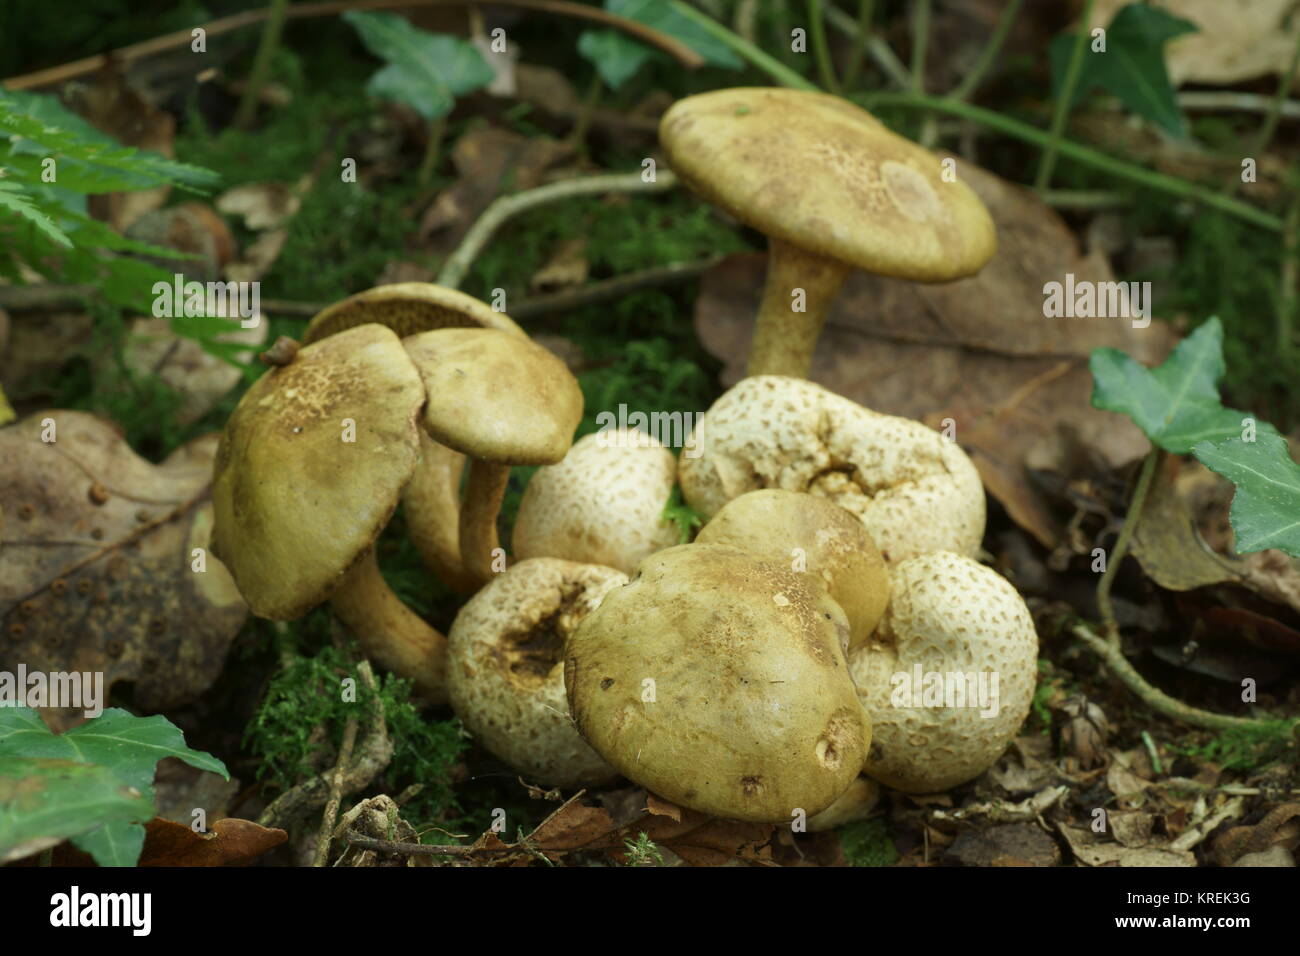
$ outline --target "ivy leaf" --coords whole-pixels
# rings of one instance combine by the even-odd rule
[[[154,815],[153,801],[122,782],[107,768],[70,760],[7,756],[0,756],[0,863],[22,858],[50,847],[67,838],[78,838],[109,827],[129,827]],[[103,837],[82,848],[96,857],[97,862],[105,863],[93,848],[107,847]]]
[[[371,77],[366,89],[373,95],[404,104],[415,110],[427,121],[433,121],[451,112],[456,97],[491,84],[495,74],[473,45],[457,37],[421,31],[397,14],[348,11],[342,17],[352,25],[369,51],[388,64]]]
[[[1195,445],[1194,454],[1206,466],[1234,482],[1236,489],[1230,512],[1230,519],[1236,535],[1235,547],[1238,553],[1249,553],[1275,547],[1293,556],[1300,557],[1300,467],[1291,457],[1286,439],[1278,433],[1261,431],[1253,442],[1235,438],[1219,442],[1204,441]]]
[[[1222,406],[1217,384],[1225,372],[1222,324],[1214,316],[1183,340],[1160,366],[1149,370],[1121,351],[1104,347],[1093,351],[1089,364],[1094,380],[1092,406],[1128,415],[1155,445],[1175,454],[1188,454],[1198,442],[1240,438],[1253,415]],[[1263,422],[1257,426],[1258,434],[1277,434],[1271,425]]]
[[[1198,29],[1192,22],[1172,15],[1160,7],[1132,2],[1117,12],[1106,30],[1104,51],[1093,51],[1088,40],[1071,107],[1092,90],[1100,87],[1113,95],[1132,111],[1180,138],[1186,134],[1186,125],[1167,72],[1163,47],[1169,40]],[[1064,34],[1053,38],[1049,50],[1054,95],[1059,97],[1077,36]]]
[[[584,30],[578,38],[578,52],[596,67],[604,84],[612,90],[616,91],[648,62],[655,57],[656,51],[616,30],[602,29],[598,30]]]
[[[731,69],[740,69],[744,64],[731,49],[661,0],[604,0],[607,11],[642,23],[679,40],[700,55],[710,65]],[[611,29],[583,30],[578,42],[578,52],[596,67],[604,84],[612,90],[618,90],[648,62],[667,59],[661,52],[617,30]]]

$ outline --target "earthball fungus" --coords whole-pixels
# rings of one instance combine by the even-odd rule
[[[891,132],[867,111],[839,97],[814,92],[769,88],[736,88],[703,93],[677,101],[663,115],[658,132],[673,171],[700,196],[769,237],[768,273],[749,358],[748,373],[806,376],[819,332],[846,276],[854,269],[911,280],[941,282],[973,275],[991,258],[996,248],[995,229],[989,214],[974,192],[948,172],[952,167],[922,147]]]
[[[983,485],[973,463],[955,442],[914,420],[876,413],[809,381],[781,376],[759,376],[743,379],[720,397],[703,417],[697,457],[680,456],[679,478],[685,499],[696,510],[710,519],[730,500],[763,487],[820,495],[856,516],[889,564],[937,549],[976,555],[984,532],[985,504]]]
[[[830,806],[857,777],[871,733],[848,673],[844,655],[849,627],[843,611],[815,580],[727,545],[691,544],[665,549],[643,560],[629,584],[610,592],[567,640],[565,656],[565,683],[570,712],[580,733],[609,763],[634,782],[681,805],[713,815],[755,822],[791,822],[801,810],[810,817]]]
[[[884,616],[872,638],[849,653],[850,669],[862,703],[872,722],[873,738],[863,772],[886,785],[905,792],[924,793],[943,791],[972,779],[992,766],[1020,727],[1028,713],[1036,683],[1037,634],[1030,614],[1018,591],[1000,574],[964,556],[939,551],[902,561],[891,568],[892,595]]]
[[[466,727],[490,751],[531,780],[550,786],[572,787],[598,785],[618,775],[581,737],[569,717],[564,686],[563,657],[567,638],[609,591],[627,582],[627,575],[610,568],[540,557],[516,563],[477,592],[462,608],[448,634],[448,681],[451,705]]]

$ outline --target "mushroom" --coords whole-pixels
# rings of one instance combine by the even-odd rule
[[[874,811],[879,802],[881,791],[879,783],[864,775],[859,775],[852,783],[849,788],[834,801],[831,806],[807,820],[807,831],[814,833],[834,829],[850,823],[865,819]]]
[[[871,733],[850,679],[844,656],[849,627],[843,611],[817,582],[728,545],[691,544],[668,548],[643,560],[628,585],[613,591],[584,619],[566,643],[565,682],[569,708],[579,732],[611,765],[636,783],[683,806],[714,815],[755,822],[789,822],[801,811],[811,816],[825,809],[853,783]]]
[[[996,572],[962,555],[939,551],[901,562],[890,568],[893,585],[890,603],[877,631],[869,641],[849,652],[850,669],[861,701],[872,722],[873,740],[863,771],[883,784],[907,792],[936,793],[975,778],[992,766],[1019,729],[1028,713],[1036,684],[1037,635],[1027,607],[1016,589]]]
[[[505,314],[458,290],[430,283],[406,282],[379,286],[348,297],[324,309],[311,320],[302,338],[305,345],[360,324],[373,323],[384,325],[403,337],[443,328],[490,328],[525,336],[523,330]],[[430,571],[457,593],[470,594],[478,587],[477,579],[463,570],[459,542],[460,490],[465,456],[432,440],[422,429],[420,436],[420,462],[403,492],[402,499],[409,535]]]
[[[424,411],[424,426],[436,441],[471,458],[468,484],[460,515],[459,544],[464,571],[480,585],[490,579],[498,539],[496,521],[512,465],[541,465],[559,462],[567,452],[583,412],[583,396],[578,383],[563,362],[550,351],[526,338],[497,329],[440,329],[408,337],[402,342],[419,370],[428,398]]]
[[[882,556],[860,521],[846,510],[825,499],[809,494],[766,488],[744,494],[726,503],[698,533],[696,543],[728,544],[740,548],[760,558],[812,574],[826,586],[829,594],[845,612],[850,625],[850,648],[867,639],[883,615],[889,596],[890,580]]]
[[[964,183],[948,178],[939,157],[890,131],[866,111],[837,96],[785,89],[737,88],[703,93],[677,101],[663,115],[658,134],[674,172],[699,195],[769,237],[768,274],[749,357],[748,374],[807,376],[819,332],[845,278],[855,267],[882,275],[928,282],[942,282],[973,275],[992,257],[996,247],[995,229],[986,208]],[[803,291],[802,309],[793,297]]]
[[[744,378],[716,401],[697,427],[703,435],[695,457],[680,456],[679,478],[686,502],[703,515],[711,518],[731,499],[762,487],[807,492],[828,499],[858,517],[888,564],[937,549],[972,555],[977,554],[986,522],[984,492],[977,470],[957,444],[916,421],[876,413],[813,383],[780,375]]]
[[[627,582],[627,575],[609,568],[548,558],[519,561],[479,590],[461,609],[448,634],[448,682],[452,707],[470,732],[492,753],[529,778],[549,786],[571,787],[599,785],[616,777],[616,772],[579,735],[568,714],[562,665],[565,642],[574,629],[609,591]]]
[[[303,347],[289,364],[271,368],[246,391],[222,433],[214,467],[212,548],[230,571],[254,615],[275,620],[293,620],[327,599],[378,665],[414,680],[418,690],[433,702],[445,702],[445,638],[395,596],[380,574],[372,547],[397,505],[401,491],[415,469],[419,447],[417,417],[425,398],[419,376],[396,335],[384,326],[362,325]]]
[[[630,573],[645,556],[678,543],[677,526],[664,519],[664,509],[676,480],[676,456],[640,430],[623,428],[586,435],[573,445],[560,463],[538,469],[525,489],[512,532],[513,553],[520,559],[546,556],[602,565]]]

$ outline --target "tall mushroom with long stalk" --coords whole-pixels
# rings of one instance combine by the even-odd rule
[[[769,237],[768,273],[749,356],[748,373],[807,377],[817,339],[838,291],[852,268],[916,281],[941,282],[973,275],[991,258],[997,245],[991,216],[971,189],[951,174],[955,167],[888,129],[866,111],[836,96],[788,89],[738,88],[710,92],[678,100],[663,116],[658,134],[673,169],[693,191]]]
[[[496,521],[512,465],[550,465],[563,459],[583,414],[583,396],[577,382],[560,358],[526,338],[490,329],[445,329],[411,336],[403,343],[420,372],[428,398],[424,411],[424,426],[436,441],[471,458],[469,478],[460,516],[459,544],[464,571],[480,586],[490,579],[499,542]]]
[[[445,286],[420,281],[381,285],[341,300],[321,311],[310,322],[302,338],[305,345],[361,324],[374,323],[386,326],[403,337],[444,328],[489,328],[525,336],[524,331],[509,317],[476,298]],[[441,581],[462,595],[474,592],[479,581],[463,569],[459,544],[460,489],[465,456],[433,440],[423,429],[420,434],[420,462],[401,495],[409,534],[429,570]]]

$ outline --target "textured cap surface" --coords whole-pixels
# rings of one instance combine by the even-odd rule
[[[867,112],[839,97],[813,92],[768,88],[737,88],[704,93],[677,101],[662,117],[659,134],[673,170],[698,194],[765,234],[867,271],[916,280],[944,281],[972,275],[986,263],[996,249],[995,229],[989,214],[973,191],[960,181],[944,182],[940,159],[918,145],[891,132]]]
[[[444,328],[471,327],[492,328],[524,335],[518,325],[505,314],[494,310],[477,298],[448,287],[430,283],[408,282],[378,286],[351,296],[325,308],[311,320],[302,338],[303,343],[307,344],[357,325],[374,323],[386,326],[403,338],[418,333]]]
[[[609,568],[545,558],[519,562],[494,578],[462,607],[449,633],[448,683],[452,707],[468,729],[494,754],[530,779],[551,786],[571,787],[596,785],[612,779],[617,773],[581,738],[568,715],[563,676],[564,643],[581,620],[598,605],[607,592],[627,582],[627,575]]]
[[[861,522],[854,515],[826,499],[813,495],[776,489],[765,489],[747,493],[729,501],[700,531],[695,542],[728,544],[739,547],[757,556],[815,576],[845,612],[850,626],[850,645],[865,641],[878,624],[889,598],[889,577],[882,557]]]
[[[291,364],[268,371],[244,395],[222,433],[213,474],[213,549],[230,570],[252,611],[259,616],[283,620],[294,619],[327,598],[359,555],[368,548],[386,524],[416,463],[418,446],[416,416],[425,397],[418,375],[395,333],[379,325],[363,325],[301,349]],[[356,441],[344,441],[349,419]]]
[[[1037,634],[1024,600],[1005,578],[974,560],[947,552],[936,552],[905,561],[892,568],[893,590],[889,607],[874,637],[850,652],[850,668],[862,702],[872,721],[873,740],[863,771],[891,787],[908,792],[938,792],[972,779],[993,765],[1027,717],[1037,679]],[[989,696],[979,700],[981,679]]]
[[[663,520],[664,507],[676,481],[676,456],[636,429],[615,429],[587,435],[574,444],[560,463],[540,468],[529,481],[516,516],[512,541],[515,554],[521,559],[546,556],[605,565],[629,574],[645,556],[678,543],[678,531],[675,523]]]
[[[742,380],[718,399],[702,419],[699,457],[679,459],[679,479],[687,502],[710,518],[731,499],[760,488],[778,488],[823,496],[858,517],[888,563],[937,549],[975,555],[983,535],[985,519],[984,491],[978,472],[960,447],[917,421],[875,413],[812,382],[782,376],[754,376]]]
[[[614,591],[579,626],[567,643],[565,681],[570,711],[580,732],[608,761],[630,779],[680,805],[714,815],[750,821],[788,823],[799,808],[811,816],[830,805],[856,777],[870,732],[849,677],[843,652],[849,631],[843,612],[814,581],[729,546],[691,544],[669,548],[644,559],[630,583]]]
[[[560,461],[572,443],[572,436],[582,418],[583,396],[576,379],[558,356],[527,338],[494,329],[462,328],[424,332],[402,341],[422,380],[428,397],[424,412],[424,426],[434,439],[455,450],[476,458],[511,465],[541,465]]]

